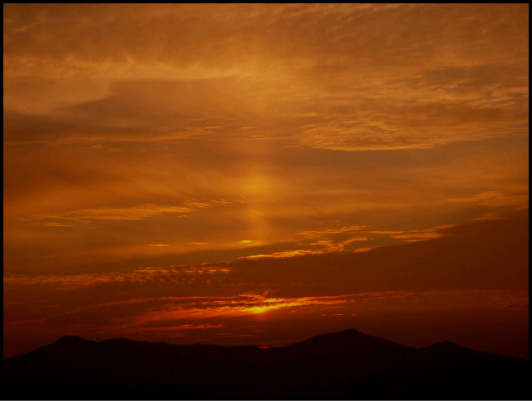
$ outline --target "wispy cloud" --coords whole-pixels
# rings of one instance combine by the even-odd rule
[[[116,220],[114,221],[141,220],[148,219],[157,215],[164,214],[172,214],[181,217],[186,217],[190,213],[196,210],[204,208],[220,203],[220,201],[204,202],[191,201],[186,203],[182,206],[172,205],[163,205],[152,203],[148,203],[130,207],[106,207],[68,211],[59,213],[34,216],[32,220],[37,220],[46,221],[43,226],[67,226],[60,221],[88,222],[98,220]],[[157,244],[153,244],[150,246],[157,246]],[[222,203],[229,203],[227,200]]]
[[[397,231],[379,230],[373,230],[369,232],[372,234],[381,235],[385,236],[389,236],[396,239],[403,239],[409,242],[413,242],[420,241],[437,238],[447,235],[444,230],[453,226],[445,225],[447,226],[434,227],[436,228],[421,230],[401,230]]]
[[[137,5],[127,15],[112,5],[78,6],[84,16],[99,20],[99,34],[72,9],[58,5],[41,6],[32,13],[22,4],[7,7],[5,55],[7,76],[19,79],[10,81],[5,95],[7,109],[26,111],[25,122],[37,117],[41,126],[54,127],[50,132],[65,132],[58,140],[74,140],[72,129],[85,131],[79,140],[122,141],[166,141],[178,138],[249,138],[248,126],[257,127],[261,137],[291,137],[298,146],[349,151],[429,148],[457,141],[482,140],[493,136],[527,135],[527,36],[526,6],[522,5],[408,5],[389,7],[350,5],[250,5],[237,9],[229,5],[209,5],[200,6]],[[44,101],[39,95],[26,96],[21,80],[29,76],[40,85],[44,95],[53,91],[55,80],[72,81],[77,94],[70,93],[66,84],[54,111],[44,120],[37,100],[22,102],[21,97]],[[147,32],[149,56],[144,46],[121,40],[139,32]],[[17,124],[10,124],[11,117],[5,122],[13,129],[18,130],[19,141],[29,134]],[[77,21],[66,36],[64,29],[66,14]],[[472,20],[483,20],[483,35],[478,33]],[[80,73],[97,81],[98,85],[79,81]],[[390,24],[395,27],[392,38],[383,27]],[[103,127],[116,135],[97,134]],[[169,33],[171,39],[160,41],[156,39]],[[55,138],[41,131],[40,137]],[[42,32],[43,24],[47,25],[46,36]],[[138,135],[149,130],[152,135]],[[195,42],[194,49],[185,44]]]
[[[325,228],[317,230],[311,230],[303,231],[299,234],[308,237],[315,237],[327,235],[331,234],[350,233],[360,231],[369,227],[365,225],[347,225],[349,226],[344,226],[336,228]]]
[[[147,322],[179,320],[188,318],[199,319],[218,317],[239,316],[253,314],[260,314],[276,310],[288,308],[304,307],[314,305],[334,305],[343,304],[349,301],[339,296],[329,297],[276,298],[270,298],[260,294],[255,294],[251,293],[230,297],[215,299],[207,299],[202,301],[192,300],[194,302],[181,303],[177,304],[173,303],[169,303],[159,306],[156,310],[148,312],[137,317],[137,324],[146,324]]]
[[[106,207],[65,212],[61,214],[43,216],[44,219],[59,219],[80,221],[81,220],[139,220],[148,218],[158,214],[167,213],[176,214],[184,216],[194,209],[184,206],[175,206],[151,204],[138,205],[140,206],[114,208]]]
[[[476,203],[485,206],[493,206],[498,207],[511,206],[526,207],[529,200],[528,187],[516,186],[502,190],[483,191],[468,197],[458,198],[451,198],[443,200],[440,202],[449,203]]]
[[[100,273],[82,274],[55,276],[4,276],[4,284],[9,285],[49,286],[56,289],[76,291],[81,288],[86,288],[104,286],[122,286],[141,285],[149,283],[153,283],[182,284],[187,282],[190,277],[210,276],[229,273],[230,269],[222,267],[210,266],[178,266],[176,267],[156,268],[150,267],[142,268],[129,272],[122,273],[118,272]]]

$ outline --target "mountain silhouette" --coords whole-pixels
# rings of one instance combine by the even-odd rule
[[[5,359],[1,394],[4,399],[316,399],[530,399],[529,364],[526,360],[475,351],[450,342],[444,342],[421,348],[412,348],[351,329],[340,332],[321,335],[284,347],[261,349],[251,346],[229,347],[203,344],[179,345],[122,339],[114,339],[97,342],[74,336],[63,337],[51,344],[25,354]]]
[[[354,352],[361,353],[390,352],[408,349],[408,347],[379,338],[364,334],[354,329],[350,329],[335,333],[330,333],[316,336],[304,341],[293,344],[287,348],[312,353],[326,353]]]
[[[448,354],[446,355],[457,354],[461,354],[473,352],[472,350],[449,341],[442,341],[444,342],[437,343],[424,348],[425,353],[435,355],[441,355]]]

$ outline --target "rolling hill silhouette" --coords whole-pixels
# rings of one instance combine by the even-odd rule
[[[284,347],[261,349],[251,346],[229,347],[202,344],[184,345],[117,339],[96,342],[73,336],[66,336],[49,345],[25,354],[5,359],[2,392],[2,399],[316,399],[530,399],[529,372],[528,361],[510,357],[474,351],[450,342],[439,343],[425,348],[412,348],[383,339],[367,335],[352,329],[336,333],[325,334]]]

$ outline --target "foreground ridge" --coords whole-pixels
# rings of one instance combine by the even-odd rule
[[[7,399],[296,399],[396,399],[400,398],[425,399],[530,399],[529,372],[528,361],[515,358],[475,351],[447,341],[422,348],[412,348],[351,329],[340,332],[323,334],[285,347],[262,349],[252,346],[230,347],[199,344],[191,345],[176,345],[124,339],[113,339],[97,342],[74,336],[62,337],[53,343],[28,353],[4,360],[4,370],[2,398]]]

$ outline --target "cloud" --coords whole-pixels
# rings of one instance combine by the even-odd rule
[[[4,331],[6,343],[15,348],[22,333],[39,333],[39,340],[33,340],[36,347],[67,333],[98,339],[125,337],[136,339],[185,343],[202,342],[219,343],[224,337],[215,335],[222,330],[239,336],[226,336],[230,344],[240,344],[244,338],[262,339],[264,330],[279,334],[279,327],[287,327],[298,321],[298,330],[307,330],[314,324],[313,334],[323,332],[315,318],[356,319],[337,322],[362,327],[370,321],[379,322],[384,315],[387,329],[391,321],[410,319],[433,319],[436,314],[439,321],[455,321],[466,316],[482,316],[491,326],[494,320],[520,326],[516,321],[526,309],[528,294],[528,215],[519,217],[483,221],[468,225],[443,228],[445,236],[389,247],[383,247],[364,252],[336,252],[280,258],[239,259],[229,262],[198,265],[142,268],[127,272],[54,276],[23,276],[5,275],[4,280]],[[212,332],[219,340],[200,333]],[[503,310],[507,320],[498,315]]]
[[[144,220],[162,214],[173,214],[182,217],[186,217],[190,213],[196,210],[212,206],[212,205],[230,203],[227,201],[221,201],[203,202],[191,201],[182,206],[168,205],[162,205],[149,203],[130,207],[105,207],[90,209],[76,210],[47,215],[35,216],[29,220],[38,221],[40,220],[49,221],[44,223],[44,226],[66,226],[60,221],[85,222],[85,223],[100,220],[121,221]],[[169,244],[150,244],[150,246],[165,246]],[[59,222],[55,221],[50,222],[49,220],[59,220]]]
[[[242,259],[277,258],[288,258],[305,255],[313,255],[334,252],[348,251],[347,245],[362,241],[366,241],[369,239],[365,237],[354,237],[344,241],[322,240],[306,244],[310,249],[303,249],[289,250],[271,253],[272,254],[257,254],[238,257]],[[356,252],[358,248],[354,250]]]
[[[188,207],[151,204],[146,204],[134,207],[124,208],[106,208],[108,207],[67,212],[62,214],[43,216],[44,219],[59,219],[80,221],[81,220],[141,220],[158,214],[165,213],[180,214],[182,217],[193,210]]]
[[[10,285],[19,286],[43,286],[59,290],[76,291],[82,288],[119,287],[124,287],[148,284],[182,284],[191,283],[196,280],[194,277],[211,276],[230,273],[230,269],[218,266],[176,266],[165,268],[155,268],[147,267],[124,273],[115,272],[67,275],[59,276],[9,276],[5,277],[5,283]],[[199,280],[204,281],[208,281],[208,279]]]
[[[448,226],[432,231],[409,232],[399,231],[374,231],[378,235],[398,236],[407,240],[405,245],[378,248],[364,252],[313,251],[307,252],[289,251],[220,263],[208,263],[199,265],[162,267],[146,267],[123,273],[118,272],[53,276],[5,276],[4,283],[8,286],[48,286],[52,288],[76,290],[80,288],[96,289],[100,287],[135,288],[148,294],[164,291],[170,297],[175,287],[190,294],[199,291],[204,295],[224,296],[236,291],[252,290],[258,293],[268,291],[278,297],[286,297],[291,293],[320,296],[329,295],[333,292],[352,293],[356,291],[381,290],[407,290],[464,288],[471,286],[478,288],[521,288],[523,284],[520,278],[527,272],[527,244],[528,239],[527,218],[523,216],[494,220],[486,220],[462,226]],[[501,263],[508,267],[501,268]]]
[[[298,233],[307,241],[299,245],[304,245],[304,249],[297,249],[287,250],[265,254],[256,254],[239,257],[241,259],[282,258],[288,258],[306,255],[314,255],[335,252],[365,252],[374,248],[372,247],[364,247],[359,244],[369,241],[373,241],[377,238],[387,237],[408,242],[422,241],[441,237],[446,235],[445,230],[453,226],[450,225],[440,226],[428,229],[416,230],[401,230],[397,231],[383,230],[372,230],[369,226],[363,225],[350,225],[336,228],[326,228],[319,230],[310,230]]]
[[[252,294],[243,294],[233,297],[228,297],[217,299],[207,299],[204,301],[199,301],[195,299],[189,302],[185,299],[178,303],[169,303],[158,306],[157,310],[151,311],[136,317],[136,325],[143,325],[153,322],[166,322],[174,320],[189,319],[204,319],[204,318],[236,316],[259,314],[281,309],[290,308],[305,307],[315,305],[334,305],[343,304],[349,302],[343,296],[327,297],[276,298],[268,298],[263,295],[250,293]]]
[[[453,142],[511,135],[527,135],[527,22],[525,5],[401,5],[394,7],[343,5],[251,5],[241,8],[213,5],[138,5],[127,12],[113,5],[88,6],[41,5],[32,9],[20,4],[6,7],[5,42],[6,75],[13,78],[6,99],[8,144],[29,138],[51,141],[53,132],[63,132],[63,140],[107,140],[100,133],[105,126],[108,141],[169,141],[196,138],[287,138],[299,146],[348,151],[405,149],[425,149]],[[77,88],[73,95],[58,91],[62,100],[45,115],[35,97],[33,110],[18,97],[25,77],[29,77],[26,86],[56,93],[55,80],[71,80]],[[78,90],[89,81],[109,82],[106,88],[95,84],[89,92]],[[470,21],[482,20],[482,31]],[[79,92],[89,93],[82,102]],[[29,133],[40,124],[39,133]]]
[[[300,250],[292,250],[286,251],[276,252],[269,254],[259,254],[239,257],[242,259],[249,259],[272,258],[288,258],[296,256],[316,254],[324,252],[320,250],[309,250],[302,249]]]
[[[472,195],[474,196],[463,198],[454,198],[443,200],[444,203],[462,203],[474,201],[481,205],[501,207],[508,206],[527,207],[525,205],[528,201],[529,197],[528,192],[528,187],[516,187],[500,190],[485,191]]]
[[[44,227],[72,227],[72,224],[66,224],[58,222],[49,222],[44,224]]]
[[[359,231],[368,227],[364,225],[349,225],[345,226],[336,228],[326,228],[318,230],[309,230],[301,232],[300,234],[307,237],[318,237],[323,235],[330,234],[349,233]]]
[[[431,229],[419,230],[402,230],[398,231],[374,230],[369,232],[372,234],[388,236],[397,239],[404,239],[408,242],[413,242],[426,240],[441,237],[447,235],[445,230],[453,226],[451,225],[449,226],[437,227]]]
[[[194,63],[205,69],[207,62],[218,61],[225,67],[231,67],[254,54],[262,59],[267,58],[290,57],[290,61],[301,59],[315,61],[327,48],[331,54],[330,61],[337,61],[347,44],[352,46],[353,53],[344,55],[344,59],[351,60],[369,55],[376,48],[383,54],[378,58],[374,56],[365,62],[405,60],[404,48],[415,54],[429,56],[431,62],[440,59],[440,45],[446,56],[454,46],[459,50],[454,57],[466,56],[468,50],[473,59],[480,58],[491,49],[501,50],[501,55],[515,54],[519,48],[504,46],[513,41],[526,38],[526,33],[517,28],[527,22],[521,12],[526,8],[520,5],[485,5],[473,7],[469,5],[404,5],[393,7],[350,5],[249,5],[239,8],[229,5],[137,5],[128,9],[115,5],[43,5],[37,8],[20,5],[6,6],[6,53],[13,57],[29,54],[55,62],[67,62],[66,55],[70,56],[71,63],[78,66],[83,62],[90,66],[96,60],[105,65],[116,64],[135,68],[133,61],[154,60],[163,69],[168,64],[183,69]],[[484,21],[483,30],[471,23],[471,18]],[[142,40],[133,40],[131,33],[144,33]],[[239,42],[242,37],[248,37],[248,43]],[[484,44],[484,48],[474,48],[477,43]],[[96,27],[93,23],[94,19],[100,23]],[[507,29],[511,23],[515,29]],[[291,37],[290,41],[281,39]]]

